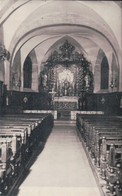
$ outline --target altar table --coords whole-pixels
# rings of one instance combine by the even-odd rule
[[[71,111],[79,109],[78,108],[78,98],[75,96],[70,96],[72,97],[66,96],[62,96],[64,97],[54,97],[54,108],[55,110],[64,111]]]

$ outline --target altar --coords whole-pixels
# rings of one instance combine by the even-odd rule
[[[75,96],[70,96],[72,97],[68,96],[65,96],[61,97],[54,97],[54,110],[61,111],[71,111],[79,109],[78,108],[78,98]]]
[[[39,92],[43,93],[48,94],[49,99],[49,108],[55,110],[59,116],[71,116],[71,111],[76,111],[79,109],[83,109],[85,103],[85,93],[92,92],[93,92],[93,75],[91,71],[91,63],[87,60],[82,52],[79,53],[79,49],[73,45],[67,40],[65,40],[64,43],[54,50],[54,51],[43,64],[43,68],[40,73],[39,80]]]

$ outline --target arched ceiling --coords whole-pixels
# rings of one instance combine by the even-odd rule
[[[87,55],[89,56],[89,52],[91,48],[93,49],[95,47],[101,48],[102,47],[105,53],[110,50],[112,50],[112,48],[110,45],[103,36],[96,32],[94,32],[94,30],[79,26],[65,25],[66,26],[62,25],[58,26],[56,24],[55,28],[54,26],[49,28],[50,27],[44,27],[46,28],[37,30],[36,35],[39,35],[37,36],[31,35],[26,42],[25,44],[23,41],[23,46],[25,57],[32,49],[37,47],[40,52],[40,54],[45,55],[50,47],[56,42],[60,39],[66,35],[70,36],[71,37],[77,41],[84,50],[86,50]],[[16,50],[19,49],[20,45],[17,46]],[[44,34],[45,30],[47,32],[46,35]],[[18,51],[15,51],[15,55],[16,53]],[[41,30],[41,34],[40,36],[40,32]],[[42,47],[42,51],[41,49]]]
[[[70,35],[77,40],[82,38],[89,40],[94,46],[94,44],[105,50],[111,47],[115,52],[119,53],[121,46],[121,19],[120,21],[121,13],[121,9],[115,2],[95,1],[63,1],[59,0],[55,1],[27,0],[0,0],[1,6],[0,18],[0,22],[3,26],[4,32],[4,40],[6,48],[10,51],[12,59],[13,59],[17,51],[24,46],[25,43],[29,45],[28,52],[32,50],[34,47],[38,46],[49,39],[53,37],[56,41],[66,35]],[[31,43],[36,39],[36,45]],[[113,19],[113,14],[115,11],[114,17]]]
[[[10,15],[12,15],[13,12],[20,7],[30,1],[28,0],[23,0],[25,1],[21,0],[0,0],[0,24],[2,24],[8,19]]]

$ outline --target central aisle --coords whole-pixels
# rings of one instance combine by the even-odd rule
[[[20,185],[18,196],[75,196],[99,196],[101,195],[93,174],[88,162],[87,158],[81,143],[77,135],[76,130],[75,122],[71,121],[56,121],[52,132],[48,139],[44,149],[37,159],[33,166],[30,168],[30,172],[24,182]]]

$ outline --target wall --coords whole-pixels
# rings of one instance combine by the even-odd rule
[[[49,104],[49,98],[47,94],[45,93],[26,92],[12,91],[8,91],[7,94],[8,99],[8,103],[4,108],[4,113],[22,113],[22,111],[27,109],[27,110],[31,109],[32,110],[46,110],[50,109]]]
[[[23,110],[47,110],[51,109],[50,101],[50,97],[45,93],[26,92],[8,91],[7,96],[5,92],[4,95],[4,99],[2,107],[3,112],[6,113],[22,113]],[[122,93],[118,93],[108,93],[100,94],[102,93],[92,94],[86,94],[84,108],[80,109],[82,110],[89,111],[104,111],[105,114],[110,115],[122,115],[122,107],[120,107],[120,103],[122,98]],[[6,101],[6,96],[8,99],[7,103]]]
[[[18,90],[20,89],[21,73],[21,56],[20,49],[16,54],[13,64],[13,66],[11,68],[10,79],[11,89]]]
[[[104,111],[106,115],[107,114],[112,115],[118,114],[116,115],[122,115],[122,108],[120,108],[120,101],[122,98],[122,93],[117,92],[119,93],[114,92],[116,93],[112,92],[114,93],[103,93],[87,94],[86,97],[87,111],[93,111],[91,110],[100,111]]]
[[[4,81],[5,74],[4,76],[5,73],[4,72],[4,61],[0,59],[0,81]],[[0,25],[0,44],[4,45],[4,36],[3,29]]]
[[[0,117],[4,112],[4,110],[6,106],[7,102],[7,87],[1,80],[0,82]]]

